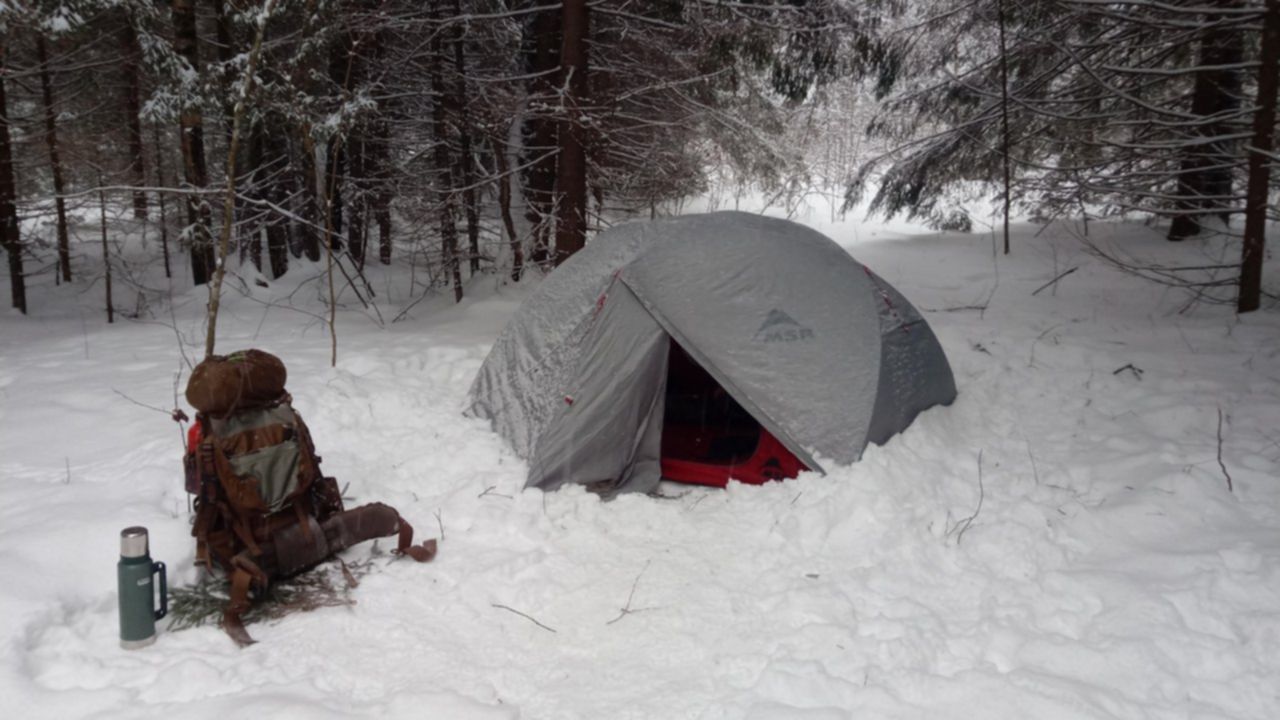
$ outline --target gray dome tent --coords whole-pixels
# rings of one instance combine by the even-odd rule
[[[603,492],[651,491],[661,479],[668,378],[675,344],[767,432],[809,469],[822,471],[818,458],[846,464],[857,460],[868,442],[883,443],[930,406],[950,404],[957,395],[951,369],[932,330],[905,298],[824,235],[796,223],[746,213],[723,212],[620,225],[605,232],[549,275],[517,312],[494,345],[470,391],[468,415],[490,419],[494,427],[529,464],[528,486],[553,489],[567,482],[587,484]]]

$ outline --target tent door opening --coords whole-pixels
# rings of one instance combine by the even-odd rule
[[[732,479],[751,484],[761,484],[767,481],[795,477],[807,467],[769,432],[675,342],[670,341],[661,452],[661,469],[664,479],[687,483],[724,487]]]

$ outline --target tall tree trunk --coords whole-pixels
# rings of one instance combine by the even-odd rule
[[[564,99],[566,116],[560,127],[560,148],[557,179],[556,232],[555,262],[557,266],[585,246],[587,223],[587,188],[585,146],[585,132],[582,114],[587,95],[589,18],[586,0],[565,0],[563,7],[561,66],[562,70],[560,86],[567,89]]]
[[[390,209],[392,197],[390,158],[390,127],[384,116],[376,120],[373,153],[373,178],[377,184],[373,201],[373,212],[379,235],[379,261],[385,265],[390,265],[392,257],[392,229]]]
[[[444,50],[440,34],[436,33],[431,41],[430,79],[432,91],[432,123],[434,146],[433,158],[435,166],[438,209],[441,235],[443,262],[454,291],[455,302],[460,302],[463,296],[455,209],[456,199],[448,148],[448,127],[445,104],[449,91],[446,87],[443,76]],[[440,17],[438,0],[434,7],[436,18]]]
[[[259,127],[255,140],[261,144],[259,152],[261,157],[258,173],[261,177],[258,181],[259,193],[276,207],[285,208],[291,195],[291,170],[288,166],[288,153],[286,144],[272,140],[284,135],[283,131],[272,133],[273,124],[265,122]],[[265,228],[270,275],[273,280],[282,276],[288,271],[290,221],[273,207],[268,214]]]
[[[1010,251],[1010,187],[1011,181],[1010,158],[1010,138],[1008,108],[1009,95],[1008,74],[1008,60],[1006,38],[1006,20],[1004,0],[997,0],[998,26],[1001,79],[1001,144],[1003,179],[1003,253],[1007,255]]]
[[[459,167],[463,189],[463,200],[469,245],[469,269],[472,276],[479,272],[480,266],[478,194],[475,187],[475,178],[469,103],[470,96],[467,85],[463,25],[455,21],[452,41],[456,80],[455,96],[453,104],[456,114],[456,125],[459,136]],[[455,18],[463,16],[459,0],[453,0],[453,10]]]
[[[172,278],[171,263],[168,236],[168,224],[164,189],[159,189],[156,194],[158,207],[160,215],[159,222],[164,270],[166,278]],[[163,154],[159,128],[157,123],[153,127],[153,143],[155,158],[156,182],[158,188],[164,188],[166,183],[164,168],[162,160]]]
[[[368,149],[365,139],[366,128],[364,124],[353,131],[351,139],[346,143],[351,178],[348,202],[348,251],[357,268],[363,269],[365,260],[367,233],[367,219],[366,215],[368,183],[367,175],[368,169],[367,157]]]
[[[1199,39],[1198,64],[1202,69],[1195,73],[1191,112],[1201,123],[1192,131],[1193,136],[1184,146],[1176,193],[1175,212],[1167,237],[1172,241],[1179,241],[1201,232],[1201,217],[1218,213],[1225,218],[1232,190],[1232,142],[1227,140],[1205,141],[1206,138],[1219,138],[1231,131],[1227,123],[1213,118],[1237,109],[1241,83],[1238,65],[1244,59],[1239,27],[1223,26],[1236,20],[1232,15],[1215,13],[1211,10],[1206,15]],[[1239,8],[1240,0],[1216,0],[1212,6],[1225,9]]]
[[[491,139],[491,144],[497,170],[499,195],[498,200],[500,213],[506,232],[512,255],[511,279],[517,283],[522,277],[524,261],[523,250],[516,229],[511,212],[511,180],[505,147],[496,139]]]
[[[214,19],[216,52],[220,69],[216,77],[219,87],[219,96],[221,100],[223,126],[226,145],[230,144],[234,111],[234,101],[231,90],[234,80],[231,62],[235,59],[235,50],[230,20],[227,10],[227,0],[210,0],[214,14]]]
[[[114,320],[114,310],[112,290],[112,272],[107,227],[107,209],[105,195],[105,191],[101,189],[104,181],[100,172],[99,175],[100,227],[101,244],[103,256],[104,276],[105,302],[108,324],[112,324]]]
[[[248,130],[249,148],[246,159],[247,163],[244,182],[243,195],[256,200],[264,198],[263,175],[265,132],[262,122],[247,121],[251,126]],[[263,270],[262,237],[265,231],[266,222],[259,221],[251,224],[242,234],[242,240],[247,246],[249,258],[260,274]],[[259,218],[264,217],[264,210],[260,207],[251,213]],[[273,217],[273,213],[267,213],[268,222]]]
[[[16,186],[13,170],[10,127],[6,93],[7,39],[0,34],[0,240],[7,254],[11,292],[12,306],[24,314],[27,310],[21,241],[16,208]]]
[[[1260,307],[1262,267],[1265,255],[1265,230],[1270,177],[1269,156],[1274,146],[1274,137],[1277,114],[1277,88],[1280,80],[1280,0],[1266,0],[1262,36],[1260,62],[1257,79],[1257,97],[1252,140],[1248,163],[1248,185],[1246,195],[1246,215],[1243,242],[1242,267],[1237,308],[1240,313],[1255,311]]]
[[[392,198],[391,133],[389,117],[391,109],[389,100],[384,99],[379,102],[377,113],[366,125],[364,164],[366,169],[365,200],[367,211],[372,213],[378,232],[378,260],[385,265],[390,264],[392,255],[391,220],[390,209]],[[369,63],[376,68],[384,68],[388,32],[381,23],[376,30],[366,35],[366,41],[370,47],[368,51]],[[377,10],[377,0],[367,0],[369,10]]]
[[[309,124],[304,123],[298,130],[298,143],[300,147],[300,169],[302,185],[303,218],[310,219],[312,222],[298,223],[297,228],[303,254],[314,263],[321,259],[321,244],[319,226],[326,226],[325,207],[318,172],[315,147]]]
[[[196,285],[208,283],[213,276],[215,261],[210,225],[211,211],[208,201],[197,193],[206,189],[208,177],[205,154],[203,122],[199,104],[189,98],[180,114],[180,135],[185,179],[189,189],[196,192],[186,194],[187,219],[191,232],[191,261],[193,280]],[[199,50],[194,0],[172,0],[171,10],[174,27],[174,49],[180,57],[184,58],[194,72],[200,74]]]
[[[130,181],[135,188],[132,194],[133,216],[138,219],[145,219],[148,215],[148,205],[145,191],[140,189],[146,185],[143,138],[140,114],[141,110],[141,81],[139,67],[140,50],[135,32],[127,13],[123,13],[120,35],[125,110],[128,140],[128,168]]]
[[[328,222],[334,238],[340,237],[344,230],[344,187],[348,172],[347,157],[350,143],[336,133],[329,138],[325,151],[325,190],[329,215]],[[355,68],[354,39],[350,32],[341,32],[338,42],[330,47],[328,69],[329,79],[337,87],[345,91],[350,90]],[[341,241],[333,240],[335,252],[341,245]]]
[[[525,35],[523,42],[527,59],[526,69],[530,77],[528,90],[531,109],[525,122],[522,164],[526,165],[524,181],[525,216],[532,229],[531,261],[544,266],[549,260],[549,237],[554,206],[558,159],[554,152],[557,148],[557,124],[545,109],[536,109],[538,105],[546,106],[554,103],[557,90],[555,72],[560,63],[559,53],[561,44],[561,3],[543,0],[545,9],[538,12],[524,25]]]
[[[65,185],[56,128],[56,118],[57,114],[50,77],[46,41],[43,35],[39,34],[36,39],[37,58],[40,68],[40,76],[42,99],[44,105],[45,139],[49,157],[55,200],[57,246],[59,271],[62,281],[70,282],[72,278],[70,264],[69,241],[64,194]]]

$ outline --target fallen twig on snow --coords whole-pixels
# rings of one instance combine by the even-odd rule
[[[488,495],[491,495],[508,499],[513,499],[511,495],[493,492],[491,492],[497,488],[496,484],[485,488],[477,497],[477,499],[482,498]]]
[[[1126,370],[1131,371],[1135,378],[1141,381],[1144,371],[1131,363],[1125,365],[1120,367],[1113,371],[1113,375],[1117,375]]]
[[[1059,274],[1052,279],[1041,286],[1031,293],[1033,297],[1043,290],[1055,284],[1068,275],[1072,274],[1079,269],[1079,266],[1075,266]]]
[[[492,607],[505,610],[520,616],[532,622],[536,625],[550,632],[555,633],[558,631],[546,625],[529,615],[506,605],[495,603],[491,603]]]
[[[619,621],[627,615],[647,611],[655,608],[646,608],[632,609],[631,605],[639,580],[647,570],[652,560],[646,562],[645,566],[637,575],[632,586],[625,605],[621,608],[618,616],[606,623],[606,625],[611,625]]]
[[[1225,477],[1227,483],[1228,491],[1233,493],[1233,480],[1225,465],[1222,452],[1223,446],[1223,436],[1222,432],[1224,416],[1221,408],[1219,405],[1218,410],[1217,439],[1217,461]]]
[[[978,502],[972,515],[957,523],[956,528],[958,529],[957,538],[957,547],[961,542],[964,534],[969,528],[980,512],[984,501],[985,493],[982,471],[982,463],[983,451],[981,449],[978,455],[978,474],[979,496]]]

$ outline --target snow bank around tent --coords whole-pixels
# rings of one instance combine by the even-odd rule
[[[960,394],[954,406],[926,411],[910,428],[854,465],[763,487],[663,488],[666,497],[624,496],[607,504],[575,487],[549,494],[520,490],[527,468],[483,422],[461,416],[467,388],[493,340],[529,289],[477,277],[461,306],[430,298],[389,322],[412,302],[407,275],[370,268],[377,313],[348,293],[338,318],[338,366],[331,369],[315,267],[299,266],[269,289],[238,281],[226,300],[219,348],[261,347],[285,358],[296,406],[311,426],[327,472],[338,476],[355,503],[381,500],[397,506],[423,537],[444,534],[437,560],[425,566],[375,556],[350,608],[328,608],[249,628],[260,643],[240,651],[215,627],[162,632],[156,645],[130,653],[117,645],[114,576],[119,528],[143,523],[176,585],[195,581],[178,429],[165,414],[188,370],[178,349],[201,338],[202,293],[176,283],[174,308],[153,300],[140,318],[105,325],[88,262],[72,289],[35,282],[31,317],[0,315],[0,700],[3,718],[132,717],[224,718],[236,712],[295,717],[831,719],[835,718],[1275,718],[1280,709],[1280,317],[1274,308],[1238,320],[1227,308],[1199,305],[1179,314],[1187,298],[1121,275],[1085,254],[1065,230],[1022,227],[1011,255],[993,260],[989,235],[931,235],[852,244],[852,234],[835,236],[923,311],[950,357]],[[1137,226],[1092,226],[1138,252],[1168,252],[1157,232]],[[165,286],[152,267],[123,296]],[[1035,288],[1075,265],[1079,270],[1032,297]],[[346,553],[347,560],[370,559],[375,549],[365,544]]]

